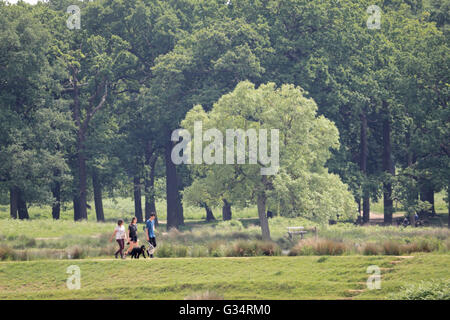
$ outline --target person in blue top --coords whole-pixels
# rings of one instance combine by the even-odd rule
[[[156,245],[155,230],[155,220],[156,216],[154,212],[151,212],[149,218],[146,222],[146,230],[147,240],[152,247],[153,245],[153,248],[156,248],[157,244]],[[148,251],[150,258],[153,258],[153,251],[151,247],[149,251]]]

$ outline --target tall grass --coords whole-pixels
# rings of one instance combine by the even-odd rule
[[[346,241],[325,239],[308,239],[300,241],[289,251],[289,255],[293,256],[302,255],[335,255],[352,254],[375,255],[401,255],[410,254],[416,252],[435,252],[439,251],[443,252],[447,252],[448,248],[445,243],[436,239],[417,239],[413,241],[403,242],[391,240],[387,240],[378,242],[369,242],[361,244],[350,241]]]

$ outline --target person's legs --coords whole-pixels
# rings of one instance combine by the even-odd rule
[[[124,239],[120,239],[119,246],[120,244],[120,253],[122,259],[123,257],[124,243]]]
[[[114,255],[117,259],[117,256],[120,252],[120,256],[124,255],[123,254],[122,252],[123,248],[123,239],[116,239],[117,243],[119,246],[119,250],[116,251],[116,253],[114,253]]]
[[[156,239],[155,237],[151,237],[150,239],[149,237],[149,242],[155,249],[157,245],[156,244]],[[154,257],[152,252],[150,255],[149,253],[150,258],[153,258]]]
[[[129,254],[132,250],[134,248],[138,245],[137,240],[138,239],[130,239],[130,243],[129,247],[126,252],[126,254]]]

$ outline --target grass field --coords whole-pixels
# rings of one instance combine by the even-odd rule
[[[418,283],[422,280],[444,280],[449,278],[450,255],[420,254],[412,258],[404,258],[380,256],[375,257],[357,256],[323,257],[312,256],[304,257],[261,257],[239,258],[176,258],[145,260],[83,260],[59,261],[4,262],[0,263],[0,299],[182,299],[209,291],[217,297],[228,299],[387,299],[390,294],[400,292],[406,284]],[[66,270],[69,265],[78,265],[81,271],[81,288],[77,290],[69,290],[66,286],[67,277]],[[381,290],[368,290],[366,284],[369,275],[366,272],[369,265],[377,265],[381,270]]]
[[[221,221],[216,209],[217,221],[206,223],[204,210],[200,208],[185,208],[185,225],[178,230],[165,231],[164,203],[158,203],[161,223],[156,232],[158,243],[155,260],[116,260],[111,258],[118,245],[108,241],[119,217],[128,221],[132,215],[132,201],[128,199],[105,200],[106,223],[96,222],[91,209],[89,221],[73,222],[71,208],[66,208],[60,221],[54,221],[48,217],[48,208],[30,208],[31,220],[25,221],[8,219],[8,206],[0,206],[0,299],[189,299],[203,298],[236,299],[365,299],[414,298],[450,299],[450,230],[445,227],[446,213],[441,207],[442,199],[438,201],[438,216],[432,219],[429,227],[419,228],[388,226],[356,226],[351,223],[339,223],[335,225],[319,224],[300,218],[275,217],[269,220],[272,242],[263,242],[255,208],[234,209],[232,221]],[[78,265],[81,271],[81,290],[68,290],[66,268],[71,265]],[[367,266],[375,265],[381,269],[381,290],[367,290]],[[309,230],[304,240],[288,239],[286,226],[303,226]],[[138,228],[140,240],[145,238],[140,224]]]

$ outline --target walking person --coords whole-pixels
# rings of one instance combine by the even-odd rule
[[[152,257],[153,259],[153,251],[155,247],[156,249],[157,243],[156,245],[155,228],[155,220],[156,216],[154,212],[151,212],[149,218],[146,222],[146,231],[147,241],[149,242],[150,246],[148,253],[151,259]]]
[[[133,248],[137,247],[138,243],[137,226],[137,218],[135,217],[133,217],[130,224],[128,228],[128,237],[130,246],[129,247],[125,253],[125,257],[126,256],[131,252]]]
[[[125,243],[125,241],[127,237],[123,223],[124,223],[122,219],[120,219],[119,221],[118,219],[118,224],[115,228],[110,240],[111,243],[114,236],[116,240],[119,245],[119,249],[115,252],[115,257],[117,260],[119,252],[121,257],[124,260],[124,256],[123,252]]]

